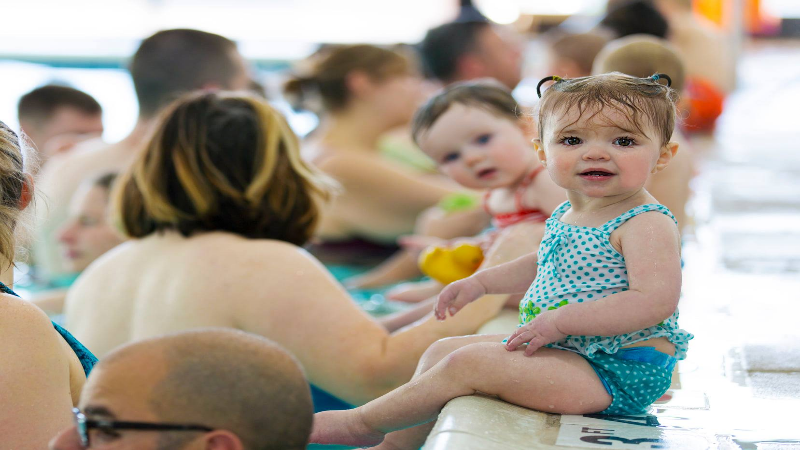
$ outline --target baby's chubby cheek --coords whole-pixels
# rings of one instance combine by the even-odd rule
[[[560,186],[564,187],[563,185],[568,182],[570,176],[574,170],[574,165],[565,161],[557,159],[549,159],[546,166],[549,173],[554,182]]]
[[[619,172],[622,176],[620,178],[620,184],[622,188],[629,188],[633,189],[641,187],[645,184],[651,175],[651,172],[653,168],[649,161],[629,161],[622,164],[618,164]]]

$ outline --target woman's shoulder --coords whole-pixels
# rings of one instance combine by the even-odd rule
[[[253,239],[226,232],[210,232],[188,238],[187,243],[188,247],[182,257],[187,264],[201,264],[213,270],[221,270],[227,272],[232,277],[245,277],[249,273],[264,271],[272,273],[284,273],[292,270],[321,264],[317,260],[302,248],[288,242],[271,239]]]
[[[43,342],[56,341],[57,334],[50,320],[43,311],[31,303],[13,295],[2,293],[0,297],[0,337],[6,346],[10,341],[28,348]]]

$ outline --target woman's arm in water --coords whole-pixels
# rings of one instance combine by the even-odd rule
[[[67,287],[49,290],[35,295],[30,299],[30,302],[49,314],[62,314],[64,310],[65,299],[68,291]]]
[[[44,313],[24,300],[2,294],[0,298],[0,378],[0,406],[0,435],[4,448],[46,448],[48,441],[60,431],[72,423],[71,409],[73,405],[70,387],[70,366],[68,356],[64,351],[65,344]]]
[[[284,346],[298,358],[312,383],[348,402],[360,404],[375,398],[410,380],[419,359],[429,345],[441,338],[475,333],[481,325],[496,315],[505,302],[506,296],[490,296],[471,305],[454,320],[443,323],[430,318],[391,334],[377,321],[360,309],[341,286],[313,257],[292,245],[268,241],[261,243],[250,241],[247,254],[239,256],[237,279],[227,281],[239,289],[239,294],[230,298],[234,312],[234,326],[272,339]]]
[[[435,297],[429,297],[408,309],[382,317],[377,320],[390,332],[394,332],[432,314]]]
[[[377,155],[335,155],[325,161],[321,168],[343,185],[344,193],[334,200],[337,209],[336,214],[362,235],[380,240],[410,233],[413,229],[417,216],[426,209],[435,205],[446,196],[464,189],[442,176],[419,174],[382,160]]]

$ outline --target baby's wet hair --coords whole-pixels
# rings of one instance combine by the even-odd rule
[[[616,72],[571,79],[556,77],[547,77],[540,81],[537,87],[537,92],[541,98],[539,109],[539,136],[543,137],[546,118],[559,111],[564,112],[577,108],[580,120],[588,111],[593,117],[609,107],[628,117],[638,132],[645,135],[644,128],[649,125],[657,129],[661,147],[669,142],[675,128],[677,94],[670,86],[671,80],[667,74],[656,74],[646,78],[635,77]],[[542,93],[541,89],[543,84],[551,80],[555,82]],[[666,80],[666,84],[661,84],[658,80]]]
[[[490,80],[481,80],[455,83],[444,89],[430,99],[417,110],[412,121],[412,135],[416,143],[420,134],[432,127],[440,117],[446,113],[453,105],[457,104],[484,109],[491,113],[515,122],[520,119],[520,107],[507,88],[497,82]]]

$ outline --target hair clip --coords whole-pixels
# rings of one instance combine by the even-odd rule
[[[550,76],[543,78],[538,84],[536,90],[538,97],[541,98],[542,96],[541,90],[541,86],[546,82],[551,80],[555,82],[563,81],[562,80],[562,78],[558,76]]]
[[[660,78],[666,79],[667,83],[667,87],[671,87],[672,82],[671,78],[667,75],[662,73],[661,74],[657,73],[649,77],[653,82],[657,83]]]

